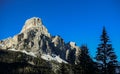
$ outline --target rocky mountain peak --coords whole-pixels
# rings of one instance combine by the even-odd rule
[[[28,32],[31,30],[35,29],[38,30],[39,33],[42,34],[46,35],[46,36],[50,37],[50,33],[49,35],[47,28],[43,25],[41,18],[35,17],[33,17],[31,18],[27,20],[26,20],[25,24],[22,29],[21,32],[21,33]]]
[[[41,57],[46,60],[47,58],[48,60],[51,59],[47,57],[51,57],[52,60],[54,57],[54,61],[56,59],[62,60],[61,59],[65,60],[70,63],[74,63],[77,62],[78,55],[79,55],[81,51],[80,52],[80,48],[76,46],[75,42],[65,43],[63,39],[59,36],[58,35],[54,36],[50,35],[50,34],[47,29],[43,24],[41,19],[37,17],[33,17],[33,18],[28,19],[25,23],[20,33],[16,35],[12,38],[7,39],[0,41],[0,48],[3,49],[8,49],[8,50],[12,49],[12,52],[14,48],[14,51],[19,51],[29,54],[33,55],[33,54],[38,57],[39,57],[43,56]],[[72,60],[73,58],[74,60],[74,61]],[[71,62],[70,60],[71,58]]]
[[[41,19],[36,17],[33,17],[27,20],[26,21],[24,26],[23,27],[22,31],[20,32],[23,32],[30,28],[37,27],[41,26],[42,24],[42,23]]]

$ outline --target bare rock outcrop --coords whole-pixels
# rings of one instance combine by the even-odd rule
[[[51,55],[54,54],[67,61],[71,63],[76,63],[79,55],[80,55],[80,51],[81,52],[79,47],[73,42],[65,43],[63,39],[59,36],[51,36],[47,29],[43,24],[40,18],[36,17],[35,17],[28,19],[25,23],[25,24],[22,29],[20,33],[16,35],[12,38],[10,38],[3,40],[0,41],[0,48],[3,49],[8,49],[13,48],[17,50],[25,50],[27,52],[33,52],[36,56],[40,57],[43,54],[47,54]],[[70,60],[71,59],[73,60]]]

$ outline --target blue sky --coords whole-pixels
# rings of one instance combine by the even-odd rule
[[[34,16],[39,17],[42,19],[43,23],[48,29],[49,32],[53,35],[59,35],[66,41],[64,42],[74,41],[79,46],[82,44],[87,44],[90,51],[91,57],[94,57],[95,55],[96,50],[97,46],[100,42],[100,36],[102,32],[102,27],[105,26],[107,30],[109,37],[110,35],[111,42],[113,45],[114,50],[117,55],[119,60],[120,60],[120,31],[119,33],[120,25],[120,1],[118,0],[0,0],[0,39],[4,39],[10,36],[13,36],[21,31],[22,27],[24,24],[25,20]]]

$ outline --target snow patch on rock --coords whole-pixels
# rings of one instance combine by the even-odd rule
[[[0,44],[0,47],[4,47],[4,45],[2,44]]]
[[[17,52],[21,52],[31,56],[36,57],[36,55],[32,52],[28,52],[24,50],[17,50],[13,48],[14,49],[8,49],[8,50]]]
[[[64,62],[62,63],[68,63],[66,61],[62,59],[58,56],[54,54],[52,54],[52,56],[48,54],[42,54],[41,58],[48,61],[53,61],[51,60],[56,61],[60,63]]]

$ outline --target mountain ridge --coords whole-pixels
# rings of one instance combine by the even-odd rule
[[[10,38],[3,40],[0,41],[0,48],[3,49],[13,49],[21,51],[25,50],[27,53],[31,52],[37,56],[37,57],[41,57],[42,54],[50,55],[50,56],[54,55],[58,56],[62,59],[68,62],[69,63],[77,63],[78,61],[77,62],[78,56],[79,56],[81,51],[79,47],[77,46],[76,46],[75,42],[73,42],[65,43],[63,39],[59,36],[58,35],[54,36],[53,36],[49,33],[47,29],[42,23],[42,22],[41,18],[35,17],[33,17],[27,20],[26,21],[20,33],[16,35],[12,38]],[[71,59],[75,60],[73,61],[69,60]]]

